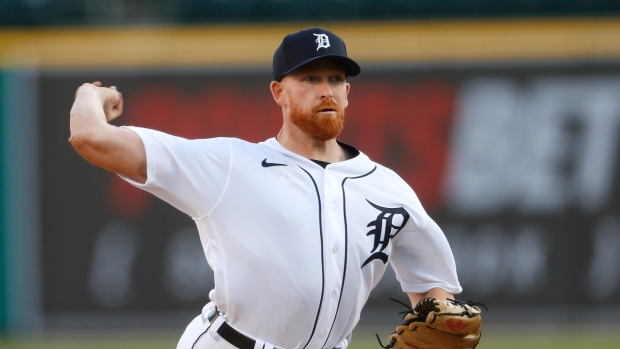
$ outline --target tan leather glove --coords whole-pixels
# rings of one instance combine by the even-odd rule
[[[413,310],[404,316],[405,324],[397,326],[396,331],[388,337],[389,343],[383,348],[390,349],[474,349],[480,340],[481,328],[481,311],[480,307],[485,305],[468,302],[464,302],[456,300],[440,300],[433,298],[425,298],[418,303]]]

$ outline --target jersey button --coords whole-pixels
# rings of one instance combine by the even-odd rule
[[[338,293],[334,290],[333,292],[332,290],[331,297],[334,298],[335,298],[337,294]]]
[[[333,247],[332,250],[333,254],[336,254],[338,250],[338,248],[337,247]]]
[[[334,204],[331,205],[331,210],[334,211],[336,210],[336,205]]]

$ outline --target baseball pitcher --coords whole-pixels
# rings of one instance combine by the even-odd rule
[[[70,113],[71,145],[90,163],[116,173],[131,184],[155,195],[191,217],[197,226],[206,258],[214,273],[215,287],[208,295],[208,303],[187,327],[178,344],[178,349],[202,348],[213,349],[303,349],[346,348],[368,297],[390,263],[413,308],[383,346],[390,348],[472,348],[479,342],[480,312],[476,305],[455,300],[453,295],[461,292],[451,249],[441,229],[426,213],[412,188],[393,171],[375,162],[353,146],[336,141],[343,127],[350,88],[348,78],[360,74],[360,66],[348,56],[344,41],[332,32],[319,28],[309,28],[286,36],[275,51],[273,58],[273,78],[270,88],[274,101],[282,110],[282,128],[276,136],[259,143],[251,143],[236,138],[186,139],[155,130],[129,126],[117,127],[107,123],[122,114],[123,101],[121,93],[114,87],[104,87],[98,82],[85,84],[79,87]]]

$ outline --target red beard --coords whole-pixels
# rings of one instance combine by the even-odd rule
[[[344,111],[334,100],[330,100],[316,107],[310,112],[303,110],[296,103],[290,102],[290,117],[292,122],[307,135],[314,140],[324,142],[336,138],[340,133],[344,126]],[[336,116],[328,115],[317,115],[319,111],[328,108],[336,111]]]

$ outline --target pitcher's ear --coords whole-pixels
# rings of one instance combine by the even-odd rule
[[[277,104],[283,107],[286,105],[283,95],[284,95],[284,92],[282,83],[277,81],[272,81],[270,85],[270,89],[273,97]]]

